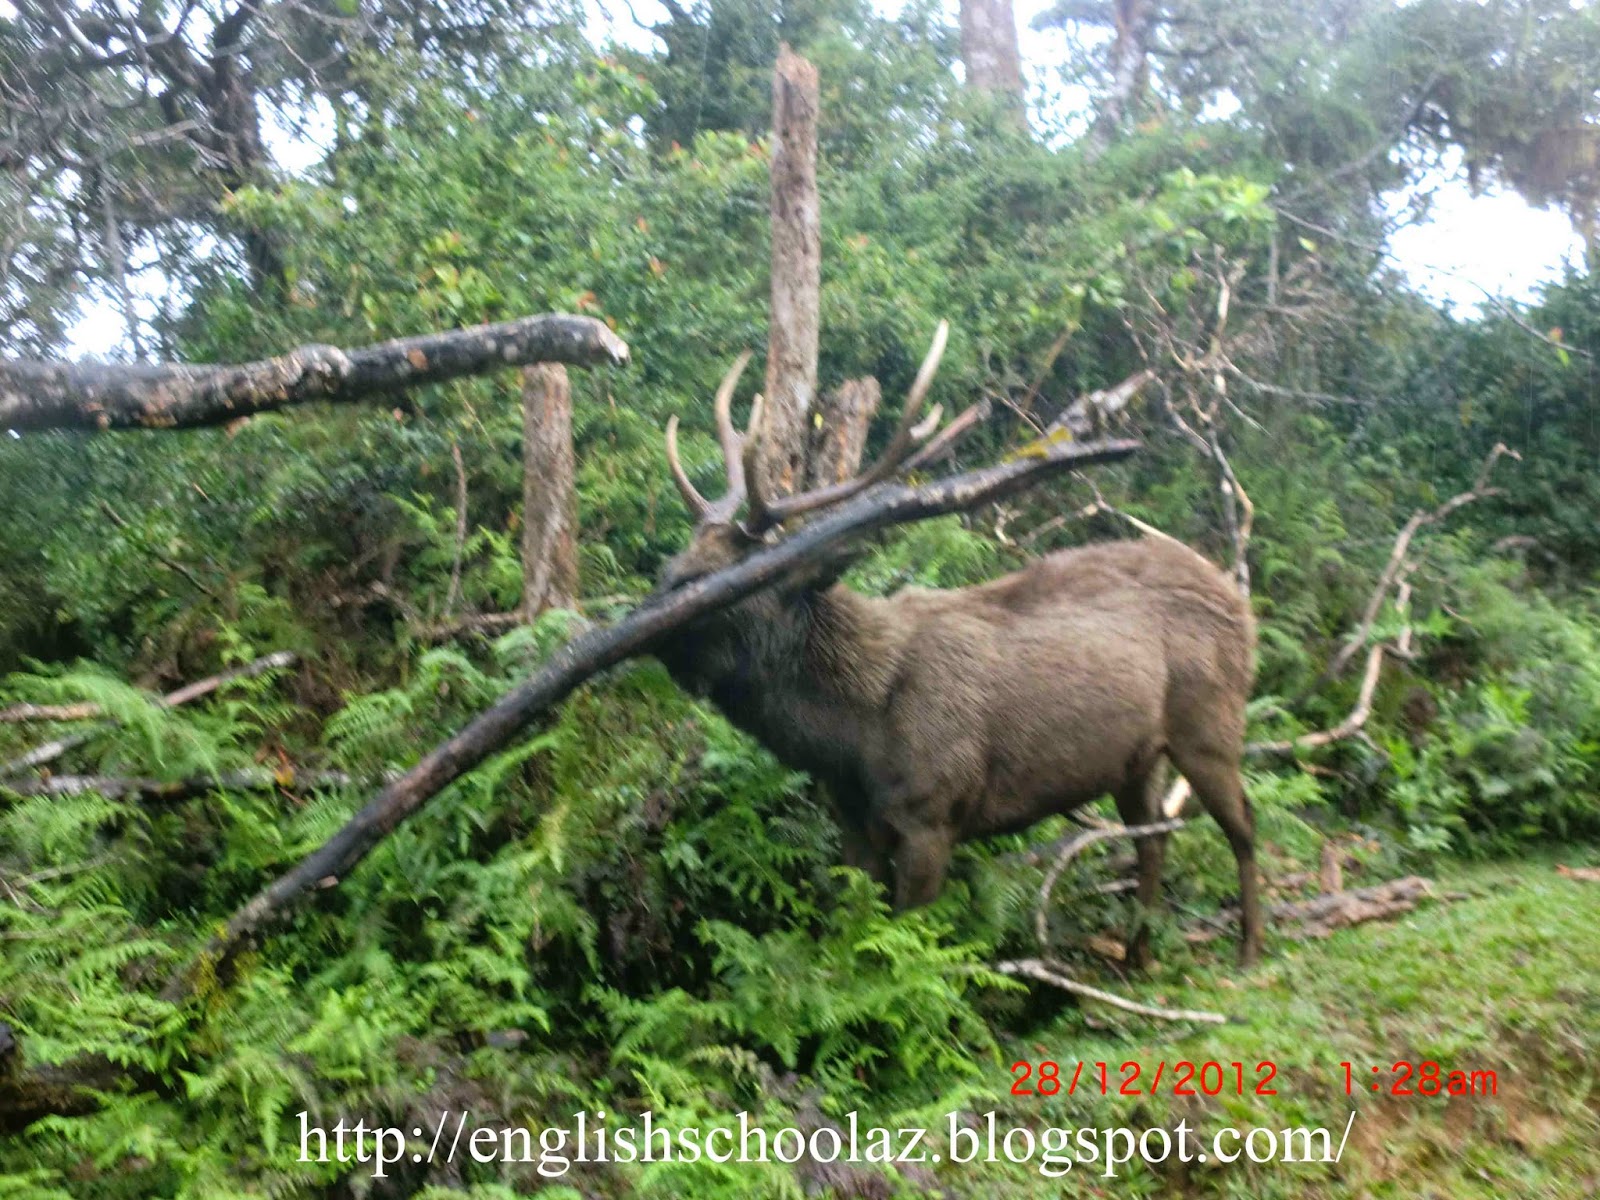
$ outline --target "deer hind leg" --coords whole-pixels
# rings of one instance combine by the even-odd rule
[[[1253,966],[1258,960],[1262,951],[1263,929],[1255,856],[1253,812],[1243,786],[1240,768],[1241,750],[1235,738],[1231,747],[1223,750],[1209,740],[1174,740],[1169,750],[1175,764],[1191,786],[1201,804],[1223,830],[1236,860],[1239,878],[1241,924],[1239,958],[1241,966]]]
[[[1135,968],[1149,968],[1152,959],[1149,943],[1150,916],[1158,900],[1165,855],[1167,835],[1163,833],[1134,839],[1138,874],[1136,898],[1137,908],[1128,944],[1128,960]],[[1148,771],[1130,780],[1115,796],[1116,807],[1123,824],[1130,827],[1152,823],[1161,819],[1160,800],[1164,790],[1165,773],[1158,759]]]

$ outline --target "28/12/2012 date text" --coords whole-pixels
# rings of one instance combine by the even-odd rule
[[[1079,1061],[1075,1063],[1019,1061],[1012,1063],[1012,1096],[1076,1094],[1081,1090],[1102,1095],[1153,1096],[1163,1093],[1174,1096],[1276,1095],[1277,1065],[1272,1061],[1254,1063],[1209,1061],[1198,1062],[1184,1061],[1148,1064],[1132,1061],[1117,1063]]]

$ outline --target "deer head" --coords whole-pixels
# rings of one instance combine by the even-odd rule
[[[767,496],[759,466],[764,410],[763,396],[755,395],[746,429],[742,434],[732,422],[732,397],[751,354],[743,353],[724,376],[714,399],[715,421],[728,485],[720,499],[709,501],[696,490],[680,462],[677,439],[678,419],[674,414],[666,426],[666,452],[673,479],[697,524],[689,545],[665,565],[660,584],[666,590],[731,564],[792,519],[834,506],[934,456],[974,422],[978,410],[970,410],[935,438],[943,407],[936,405],[923,417],[922,408],[946,345],[949,324],[941,321],[908,395],[891,441],[875,463],[849,480],[792,495]]]

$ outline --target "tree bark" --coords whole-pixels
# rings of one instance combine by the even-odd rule
[[[522,381],[524,485],[522,518],[523,614],[530,621],[549,608],[572,608],[577,597],[578,577],[576,545],[577,523],[570,383],[564,365],[540,364],[524,368]]]
[[[1021,70],[1020,50],[1012,0],[960,0],[961,53],[968,88],[989,93],[1002,102],[1019,126],[1026,128],[1025,90]]]
[[[820,204],[816,180],[819,82],[815,66],[782,45],[773,76],[773,129],[771,159],[771,298],[760,470],[766,496],[786,495],[800,489],[804,482],[808,423],[815,399],[819,345],[820,281]]]
[[[664,593],[657,593],[616,624],[580,635],[555,654],[543,668],[425,756],[403,776],[386,786],[334,836],[242,906],[189,966],[169,980],[162,996],[176,1002],[189,993],[196,970],[219,974],[243,944],[313,891],[337,886],[385,837],[446,787],[511,742],[537,716],[559,702],[591,676],[630,657],[648,653],[685,624],[776,583],[835,546],[893,525],[918,521],[1001,499],[1054,475],[1130,456],[1140,444],[1127,440],[1050,446],[1034,455],[917,487],[888,483],[872,488],[774,545],[759,550],[735,564]],[[930,459],[950,444],[942,433],[923,452]],[[970,429],[971,421],[956,421],[951,429]]]
[[[806,464],[806,490],[842,483],[858,474],[865,447],[870,424],[880,405],[881,389],[877,380],[871,376],[847,381],[822,399],[817,420],[811,424]]]
[[[1089,134],[1091,148],[1097,151],[1105,149],[1122,129],[1148,82],[1148,60],[1149,40],[1154,16],[1150,0],[1113,0],[1114,36],[1110,53],[1111,82]]]
[[[315,401],[346,403],[367,400],[427,384],[542,360],[583,365],[626,363],[629,349],[604,323],[587,317],[553,314],[391,341],[350,351],[324,345],[305,346],[275,358],[237,365],[129,365],[0,360],[0,430],[90,429],[99,430],[192,428],[224,424],[249,415]]]

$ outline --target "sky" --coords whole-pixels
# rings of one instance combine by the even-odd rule
[[[1401,227],[1388,239],[1391,257],[1421,293],[1462,313],[1472,313],[1485,303],[1485,292],[1507,299],[1525,301],[1533,298],[1540,284],[1560,279],[1566,262],[1583,263],[1583,242],[1562,212],[1532,207],[1515,192],[1496,189],[1474,196],[1463,178],[1435,179],[1386,198],[1392,212],[1403,208],[1414,192],[1432,189],[1431,212],[1426,221]]]
[[[1400,226],[1388,241],[1391,260],[1423,295],[1468,316],[1486,303],[1486,294],[1520,302],[1534,299],[1540,285],[1560,279],[1567,261],[1582,262],[1582,243],[1563,214],[1533,207],[1512,191],[1491,189],[1475,195],[1447,162],[1446,169],[1385,197],[1386,209],[1395,216],[1407,211],[1419,192],[1430,197],[1425,219]],[[1050,0],[1015,0],[1022,55],[1035,98],[1062,114],[1086,107],[1085,93],[1050,87],[1054,67],[1064,56],[1063,34],[1032,30],[1032,19],[1050,5]],[[600,43],[609,38],[647,50],[653,39],[633,18],[648,24],[665,16],[656,0],[625,0],[586,0],[591,38]],[[125,327],[121,315],[108,299],[91,300],[70,333],[74,357],[104,357],[122,346]],[[316,163],[319,148],[284,130],[267,130],[267,139],[280,163],[289,171],[302,171]],[[900,0],[873,0],[881,12],[897,12]],[[142,290],[149,293],[160,281],[146,281]],[[10,0],[0,0],[0,16],[10,8]]]

